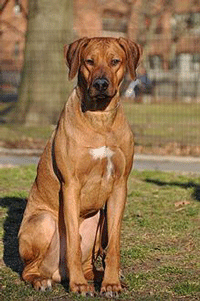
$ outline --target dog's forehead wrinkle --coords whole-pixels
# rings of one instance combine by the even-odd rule
[[[104,51],[104,55],[102,55],[102,53],[98,48],[97,51],[92,51],[87,54],[85,59],[91,59],[98,63],[102,65],[106,65],[106,64],[110,63],[111,60],[114,59],[124,60],[125,59],[125,55],[121,54],[120,55],[117,51],[113,51],[113,49],[109,49],[106,51]]]
[[[86,56],[101,56],[102,58],[102,51],[103,49],[104,57],[107,56],[111,57],[123,55],[123,51],[124,52],[118,44],[118,43],[108,38],[106,40],[98,38],[95,44],[93,39],[91,39],[91,40],[85,49],[85,51],[84,51]]]

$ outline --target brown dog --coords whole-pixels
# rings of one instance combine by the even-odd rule
[[[51,287],[52,281],[59,281],[63,278],[69,277],[70,291],[93,295],[94,289],[86,280],[98,278],[99,274],[95,267],[95,260],[100,253],[105,253],[105,269],[100,292],[112,297],[122,290],[119,278],[120,244],[120,231],[127,192],[127,179],[132,166],[133,154],[133,135],[125,118],[122,107],[119,101],[119,87],[127,67],[133,80],[140,55],[140,48],[132,41],[122,38],[83,38],[65,47],[65,55],[69,70],[69,78],[72,79],[78,71],[78,85],[73,91],[61,115],[56,129],[48,142],[38,165],[37,176],[30,193],[27,205],[19,233],[19,245],[20,255],[25,265],[22,276],[24,280],[31,282],[36,289],[44,290]]]

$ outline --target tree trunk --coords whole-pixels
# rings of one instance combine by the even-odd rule
[[[29,0],[29,9],[28,26],[26,39],[25,56],[18,101],[11,117],[13,122],[24,123],[32,125],[56,124],[60,112],[72,88],[72,84],[67,81],[67,70],[64,59],[63,50],[63,45],[72,41],[73,35],[73,26],[72,22],[73,10],[73,0],[50,0]]]

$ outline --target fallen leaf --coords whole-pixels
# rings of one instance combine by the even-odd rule
[[[175,207],[178,207],[190,204],[190,202],[188,201],[180,201],[175,203]]]

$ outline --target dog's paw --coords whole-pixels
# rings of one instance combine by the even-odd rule
[[[85,284],[72,283],[71,285],[70,283],[70,289],[73,293],[77,293],[80,294],[85,297],[94,297],[95,295],[94,287],[93,285]]]
[[[118,298],[119,296],[119,294],[122,290],[121,284],[119,283],[114,284],[110,284],[102,283],[100,294],[102,296],[108,298]]]
[[[53,283],[51,279],[41,278],[43,277],[37,277],[39,278],[35,278],[32,283],[34,288],[38,291],[43,291],[41,292],[50,291],[52,290],[52,285]]]

